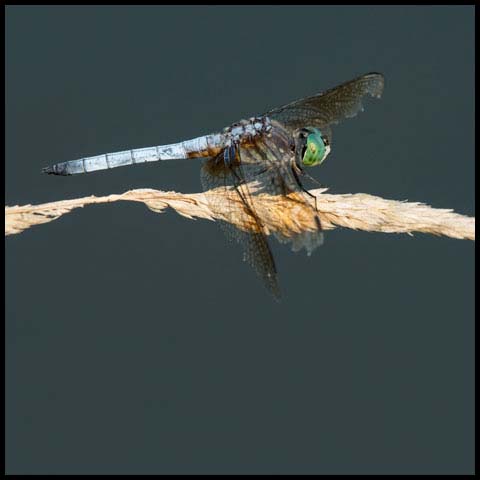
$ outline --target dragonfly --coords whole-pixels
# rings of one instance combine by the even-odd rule
[[[257,116],[234,123],[219,132],[172,144],[126,150],[120,152],[103,154],[60,163],[44,168],[43,173],[63,176],[87,173],[124,166],[167,160],[186,159],[204,159],[201,169],[201,182],[205,192],[215,191],[217,195],[207,195],[211,210],[222,212],[221,226],[229,239],[237,242],[243,247],[244,259],[254,268],[266,287],[277,300],[281,298],[276,265],[267,237],[270,233],[265,224],[265,209],[261,207],[259,201],[261,194],[269,194],[286,201],[299,203],[315,225],[313,230],[282,232],[273,232],[279,241],[285,243],[290,242],[293,252],[304,248],[309,256],[323,241],[323,232],[320,214],[310,192],[302,184],[303,179],[312,179],[306,170],[310,167],[319,166],[324,162],[332,147],[332,133],[331,126],[362,111],[364,97],[381,98],[384,86],[383,74],[373,72],[365,74],[325,91],[284,105]]]

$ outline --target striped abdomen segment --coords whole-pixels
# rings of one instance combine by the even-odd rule
[[[56,164],[43,169],[43,173],[58,175],[69,175],[85,173],[125,166],[141,163],[190,158],[207,157],[217,155],[224,148],[225,140],[224,136],[220,134],[213,134],[174,144],[136,149],[113,153],[104,154]]]

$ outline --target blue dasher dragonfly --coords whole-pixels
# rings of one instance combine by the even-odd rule
[[[227,236],[241,244],[244,250],[244,259],[253,266],[267,288],[276,298],[280,297],[276,266],[267,240],[268,230],[262,222],[262,214],[256,199],[263,193],[279,196],[284,200],[300,203],[312,217],[315,231],[292,231],[288,235],[272,232],[280,242],[291,242],[294,252],[304,248],[309,254],[323,242],[322,224],[315,202],[312,206],[311,195],[301,182],[302,178],[311,177],[305,172],[305,168],[320,165],[330,152],[332,144],[332,134],[330,126],[346,118],[353,117],[363,109],[362,101],[366,94],[380,99],[384,85],[384,76],[379,73],[368,73],[324,92],[292,102],[261,115],[235,123],[222,131],[177,143],[104,154],[56,164],[43,169],[44,173],[56,175],[74,175],[147,162],[192,158],[205,158],[201,171],[201,180],[204,191],[216,191],[219,195],[208,195],[212,210],[222,210],[224,219],[220,223]],[[227,192],[233,192],[241,202],[241,209],[229,202]],[[239,224],[248,226],[239,229]]]

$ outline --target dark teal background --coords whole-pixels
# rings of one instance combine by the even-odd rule
[[[11,474],[295,473],[416,474],[465,474],[474,472],[474,242],[420,235],[374,234],[341,229],[326,233],[326,244],[309,258],[272,241],[284,295],[283,303],[275,303],[242,259],[239,247],[226,242],[219,227],[212,222],[187,220],[170,211],[159,216],[140,204],[123,202],[82,208],[52,223],[6,238],[6,473]],[[235,121],[331,87],[369,71],[382,71],[386,79],[383,100],[367,104],[365,112],[335,128],[333,150],[324,165],[311,173],[334,193],[364,192],[392,199],[408,199],[474,216],[474,7],[125,7],[6,7],[6,205],[39,203],[89,195],[104,195],[143,187],[190,192],[200,191],[199,161],[166,162],[66,178],[40,175],[41,168],[52,163],[113,151],[173,142],[216,131]]]

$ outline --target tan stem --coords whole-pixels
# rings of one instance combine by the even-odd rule
[[[317,205],[323,228],[327,230],[337,227],[388,233],[409,233],[418,232],[448,236],[453,238],[475,240],[475,218],[458,214],[449,209],[436,209],[421,203],[390,200],[366,194],[325,194],[326,189],[311,190],[317,199]],[[233,192],[208,191],[203,193],[185,194],[147,189],[138,189],[119,194],[114,194],[102,197],[92,196],[43,204],[5,207],[5,235],[17,234],[32,226],[52,221],[76,208],[92,204],[122,201],[132,201],[141,202],[154,211],[160,213],[169,207],[187,218],[201,218],[211,220],[228,220],[240,228],[248,230],[251,226],[248,222],[238,195]],[[316,226],[312,216],[302,202],[295,201],[295,193],[286,198],[261,194],[256,197],[255,206],[267,233],[276,232],[289,236],[294,232],[305,230],[314,230]],[[232,205],[232,200],[240,214],[231,216],[231,207],[227,217],[221,206],[227,204]]]

